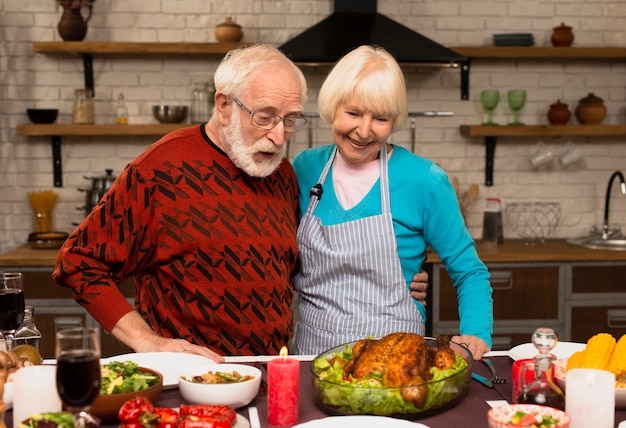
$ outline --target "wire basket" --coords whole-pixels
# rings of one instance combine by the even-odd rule
[[[508,203],[505,208],[505,215],[507,223],[521,238],[525,245],[539,245],[544,243],[546,238],[553,233],[560,219],[561,213],[560,203],[556,202],[520,202],[518,203]]]

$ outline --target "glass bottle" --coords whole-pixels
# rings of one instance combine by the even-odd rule
[[[124,95],[120,92],[117,99],[117,103],[115,109],[115,124],[128,124],[128,112],[124,100]]]
[[[42,336],[35,324],[34,311],[34,306],[25,306],[24,318],[22,324],[15,334],[13,341],[13,346],[24,344],[31,345],[39,350],[39,342]]]
[[[207,83],[199,82],[194,84],[194,88],[192,92],[191,119],[191,123],[201,123],[206,121],[210,118],[211,112],[210,107],[211,103],[209,87]]]
[[[557,336],[553,329],[547,328],[539,328],[532,334],[532,342],[539,352],[534,358],[535,370],[535,380],[529,384],[523,389],[518,399],[518,403],[525,404],[537,404],[565,410],[565,397],[563,391],[553,382],[553,366],[552,362],[555,357],[549,353],[556,345],[558,341]]]
[[[87,88],[81,88],[79,89],[75,89],[75,94],[73,110],[73,124],[91,124],[95,123],[94,101],[91,89]]]

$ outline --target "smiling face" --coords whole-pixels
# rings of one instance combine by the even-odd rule
[[[347,103],[340,103],[336,108],[332,125],[332,135],[339,152],[344,160],[349,164],[356,165],[377,159],[380,149],[386,142],[393,129],[393,120],[390,116],[374,112],[364,107]]]

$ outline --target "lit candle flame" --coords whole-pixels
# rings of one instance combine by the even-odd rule
[[[285,346],[283,346],[280,351],[279,354],[279,356],[283,358],[283,361],[288,355],[288,348]]]

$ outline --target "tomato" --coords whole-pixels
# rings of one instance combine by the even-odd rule
[[[152,404],[146,397],[142,396],[138,396],[125,402],[122,406],[118,412],[118,419],[124,424],[135,422],[139,422],[139,419],[142,414],[147,412],[151,412],[154,408]]]
[[[532,414],[526,414],[520,419],[518,424],[523,426],[530,425],[534,425],[538,423],[537,418]]]

